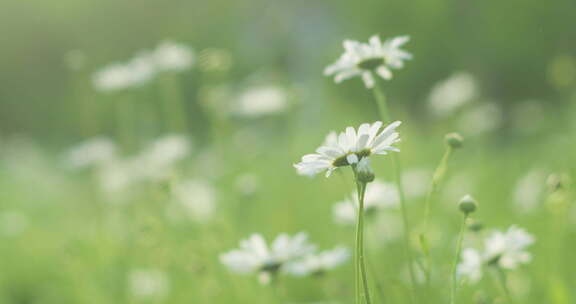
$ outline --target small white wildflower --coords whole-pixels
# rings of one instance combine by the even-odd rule
[[[343,44],[345,51],[343,55],[333,64],[327,67],[324,71],[324,75],[335,75],[335,83],[357,76],[361,76],[367,88],[371,88],[375,85],[374,73],[382,78],[387,80],[392,78],[392,74],[391,69],[399,69],[403,67],[403,61],[413,58],[411,54],[401,49],[402,45],[409,41],[409,36],[401,36],[389,39],[382,43],[378,35],[374,35],[369,39],[369,43],[363,43],[351,40],[345,40]]]
[[[513,195],[513,202],[518,210],[521,212],[530,212],[537,208],[538,204],[542,202],[544,198],[543,196],[546,182],[546,174],[540,169],[533,169],[518,180],[514,188]]]
[[[165,71],[172,71],[179,72],[187,69],[191,67],[195,59],[193,50],[187,46],[182,44],[171,41],[165,41],[158,45],[153,54],[154,58],[154,63],[158,70]]]
[[[179,206],[183,207],[184,215],[193,220],[199,222],[206,222],[212,219],[215,213],[216,208],[217,194],[216,190],[209,183],[199,180],[185,180],[187,181],[180,182],[174,186],[173,193],[175,201]]]
[[[507,231],[503,232],[497,231],[492,233],[485,241],[485,254],[484,259],[489,263],[494,263],[504,269],[515,269],[521,264],[525,264],[531,262],[531,254],[525,250],[526,248],[534,243],[534,237],[522,229],[512,225]]]
[[[324,144],[316,150],[316,153],[304,155],[300,163],[294,165],[300,175],[305,175],[312,176],[326,170],[326,176],[330,176],[333,171],[338,168],[358,163],[360,159],[376,154],[380,154],[384,155],[391,151],[399,152],[398,148],[391,146],[400,140],[396,129],[401,123],[398,121],[394,122],[387,126],[381,131],[382,123],[378,121],[370,125],[366,123],[359,126],[357,131],[352,127],[347,127],[345,131],[340,133],[338,136],[334,132],[329,134]]]
[[[473,101],[473,99],[477,97],[478,91],[476,80],[471,74],[464,72],[459,72],[454,74],[447,79],[440,82],[432,88],[428,101],[432,111],[436,116],[443,117],[450,115],[467,103]]]
[[[143,52],[138,54],[127,63],[117,63],[111,64],[94,73],[92,80],[94,88],[99,91],[106,92],[118,91],[140,86],[152,79],[156,71],[153,62],[149,53]]]
[[[67,153],[65,160],[68,166],[72,168],[77,169],[100,165],[106,162],[113,160],[116,156],[117,148],[113,141],[104,137],[96,137],[98,138],[93,138],[79,144],[71,148]]]
[[[399,197],[396,188],[391,184],[377,180],[367,186],[365,195],[364,208],[366,214],[372,214],[380,210],[397,207],[399,202]],[[349,199],[336,203],[333,208],[333,213],[335,220],[335,222],[344,225],[350,225],[355,223],[357,214],[358,202],[356,194],[352,193]]]
[[[402,174],[402,180],[403,188],[405,192],[407,197],[412,198],[416,198],[421,197],[425,195],[428,189],[430,181],[432,177],[432,172],[427,169],[415,168],[405,170]]]
[[[503,121],[503,114],[501,108],[495,103],[485,102],[470,109],[464,112],[457,122],[458,128],[463,133],[469,135],[478,135],[492,131],[500,127]]]
[[[235,186],[238,191],[244,195],[251,195],[257,192],[260,186],[260,182],[258,177],[254,174],[250,173],[244,173],[236,178],[235,182]]]
[[[263,86],[257,86],[246,89],[239,97],[234,111],[237,115],[251,118],[274,114],[285,111],[288,105],[288,95],[285,89],[278,86],[268,85]]]
[[[177,134],[173,134],[169,135],[166,135],[154,141],[139,155],[133,160],[140,171],[143,177],[148,177],[154,179],[161,179],[166,178],[171,174],[175,164],[185,158],[190,152],[191,143],[186,136]]]
[[[466,282],[473,284],[477,282],[482,278],[483,272],[482,273],[483,260],[480,252],[475,249],[471,248],[467,248],[463,250],[461,258],[462,260],[457,267],[457,277],[461,280],[466,280]]]
[[[167,295],[169,288],[169,280],[165,273],[159,270],[153,269],[140,269],[132,271],[129,275],[129,292],[135,297],[140,299],[153,298],[161,298]]]
[[[279,235],[273,242],[271,246],[267,245],[265,239],[259,234],[254,234],[247,239],[240,241],[240,248],[220,255],[220,261],[234,272],[242,274],[254,274],[258,275],[261,283],[265,284],[270,282],[271,277],[275,276],[282,269],[285,264],[304,257],[314,252],[316,247],[308,242],[308,236],[304,233],[299,233],[291,237],[286,234]]]
[[[286,267],[286,271],[291,274],[297,276],[320,275],[339,266],[348,260],[351,255],[350,251],[344,247],[337,247],[337,248],[306,256],[301,260],[287,264]]]

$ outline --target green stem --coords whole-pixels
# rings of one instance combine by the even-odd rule
[[[450,300],[450,304],[455,304],[455,299],[457,287],[457,275],[456,271],[459,259],[461,254],[462,244],[463,239],[466,225],[467,214],[463,216],[463,220],[461,224],[460,230],[456,246],[456,252],[453,263],[451,269],[451,279]]]
[[[514,303],[513,299],[509,290],[507,282],[506,275],[502,268],[498,266],[496,266],[496,270],[498,279],[501,287],[503,291],[505,297],[509,303],[510,304]]]
[[[430,288],[432,271],[432,263],[427,236],[427,232],[429,231],[429,227],[431,215],[431,205],[439,188],[439,186],[443,180],[448,166],[448,161],[453,149],[449,146],[448,146],[438,166],[434,171],[431,184],[425,199],[424,228],[422,233],[420,236],[420,241],[426,262],[425,271],[426,283]]]
[[[414,301],[415,284],[416,284],[412,253],[410,249],[410,226],[408,220],[408,215],[405,197],[402,185],[401,168],[401,164],[398,155],[394,153],[392,156],[392,160],[394,169],[394,179],[398,191],[404,231],[404,235],[403,239],[404,243],[404,248],[408,261],[408,266],[411,284],[411,299],[413,303]],[[385,96],[377,80],[373,89],[373,93],[377,103],[379,112],[383,123],[390,123],[390,120]]]
[[[165,111],[164,122],[170,132],[176,132],[178,133],[186,131],[186,112],[179,82],[178,75],[174,74],[166,74],[162,80],[164,100],[163,102]]]
[[[358,200],[359,204],[356,237],[357,269],[356,267],[357,274],[357,287],[359,287],[358,285],[362,285],[362,293],[358,289],[356,299],[358,304],[359,304],[362,297],[365,299],[367,304],[371,304],[371,299],[370,295],[365,264],[364,253],[364,235],[363,231],[364,221],[364,198],[367,184],[364,182],[357,181],[358,187]],[[358,282],[358,278],[361,278],[361,282]]]
[[[115,108],[114,109],[116,120],[116,124],[117,140],[125,149],[129,151],[134,148],[134,114],[135,114],[133,100],[126,94],[130,93],[121,93],[119,100],[113,100]]]

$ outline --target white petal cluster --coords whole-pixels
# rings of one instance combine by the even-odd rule
[[[522,229],[512,225],[506,232],[495,231],[485,240],[484,247],[482,251],[471,248],[464,249],[461,262],[457,268],[457,273],[460,278],[466,280],[470,283],[474,283],[480,280],[482,276],[484,266],[498,267],[504,270],[514,270],[522,264],[528,264],[531,260],[531,255],[526,248],[534,243],[534,237]]]
[[[182,181],[174,185],[172,192],[173,192],[175,207],[180,207],[172,209],[176,212],[171,216],[182,215],[191,220],[202,223],[209,221],[213,218],[216,210],[217,192],[213,186],[204,180],[194,179]]]
[[[374,75],[376,74],[382,78],[387,80],[392,78],[392,69],[399,69],[403,67],[404,61],[412,58],[411,54],[401,49],[402,45],[409,41],[409,36],[401,36],[392,38],[382,42],[377,34],[370,38],[368,43],[364,43],[351,40],[345,40],[343,44],[345,51],[337,61],[325,69],[324,74],[328,76],[333,75],[336,83],[340,83],[344,80],[354,77],[359,76],[363,79],[364,83],[367,88],[372,88],[375,83]]]
[[[429,105],[433,114],[439,117],[445,117],[452,114],[466,104],[472,101],[478,96],[478,87],[476,79],[470,74],[466,72],[457,72],[448,78],[436,84],[431,91],[428,99]]]
[[[273,85],[263,85],[261,86],[257,86],[251,87],[243,91],[237,100],[234,110],[234,114],[245,117],[254,118],[279,113],[287,109],[288,103],[288,93],[281,87]]]
[[[399,202],[399,197],[396,187],[391,184],[376,179],[374,182],[370,183],[366,189],[364,205],[364,210],[367,215],[384,209],[397,207]],[[336,203],[333,207],[333,214],[336,223],[344,225],[351,225],[356,223],[357,212],[358,208],[358,201],[355,193],[351,193],[348,199]]]
[[[129,291],[131,295],[139,299],[143,299],[160,298],[166,296],[169,290],[169,280],[165,273],[159,270],[153,269],[140,269],[134,270],[129,274]]]
[[[482,272],[483,260],[481,254],[478,250],[471,248],[467,248],[463,250],[461,257],[462,261],[460,263],[457,267],[457,277],[461,280],[465,280],[469,283],[475,283],[479,281],[482,277],[483,271]]]
[[[303,257],[313,252],[316,247],[308,242],[308,238],[307,234],[301,232],[292,237],[286,234],[280,234],[272,243],[269,247],[263,236],[259,234],[254,234],[247,239],[240,241],[240,248],[220,255],[220,261],[234,272],[244,274],[259,274],[263,273],[270,274],[275,274],[287,263]],[[260,278],[266,280],[270,276],[261,276]],[[269,282],[261,281],[264,284]]]
[[[157,46],[153,54],[155,65],[159,71],[174,71],[176,72],[183,71],[190,68],[193,64],[195,59],[193,50],[187,46],[173,41],[165,41]]]
[[[339,247],[333,250],[316,253],[316,246],[310,243],[306,234],[302,232],[292,236],[285,234],[280,234],[269,247],[262,235],[258,234],[254,234],[247,239],[240,241],[240,248],[228,252],[220,255],[220,261],[232,271],[241,274],[256,274],[262,284],[268,284],[270,280],[281,272],[299,276],[322,272],[329,270],[341,264],[349,258],[349,253],[347,249]]]
[[[115,158],[117,151],[117,147],[111,139],[103,137],[96,137],[81,143],[71,148],[67,153],[65,157],[66,165],[74,169],[79,169],[101,164],[110,161]]]
[[[297,276],[320,275],[339,266],[348,260],[351,255],[350,250],[344,247],[336,247],[336,248],[309,255],[302,259],[302,260],[291,263],[286,266],[286,271],[291,274]]]
[[[485,241],[485,259],[492,263],[497,263],[499,267],[506,269],[516,269],[519,265],[529,263],[531,260],[531,254],[525,250],[526,248],[534,243],[534,237],[529,234],[524,230],[515,226],[511,226],[507,231],[503,232],[497,231],[492,233]]]
[[[330,176],[333,171],[338,168],[358,163],[362,158],[377,154],[385,155],[390,151],[400,152],[392,145],[400,140],[399,135],[396,129],[402,122],[397,121],[390,124],[381,130],[382,126],[382,122],[378,121],[372,124],[365,123],[359,126],[358,130],[352,127],[347,127],[346,130],[337,135],[335,132],[330,133],[327,137],[323,145],[316,150],[316,153],[304,155],[301,160],[301,162],[294,165],[300,175],[312,176],[324,171],[326,171],[326,176]]]
[[[126,62],[116,63],[110,64],[95,72],[92,77],[93,87],[97,90],[103,92],[108,92],[119,91],[139,87],[146,84],[150,81],[159,73],[165,71],[182,71],[191,67],[194,62],[194,53],[191,49],[184,45],[169,41],[167,41],[158,45],[156,49],[149,51],[148,50],[139,52],[131,59]]]

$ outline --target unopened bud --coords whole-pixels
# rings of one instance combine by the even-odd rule
[[[467,226],[470,231],[474,232],[478,232],[482,230],[483,228],[483,224],[480,222],[471,218],[468,218],[466,224]]]
[[[464,139],[463,138],[460,134],[456,133],[450,133],[445,136],[445,141],[447,145],[454,149],[458,149],[462,147]]]
[[[474,198],[473,199],[470,195],[466,195],[460,200],[459,204],[459,208],[464,214],[468,215],[469,213],[473,213],[477,208],[477,203]]]
[[[358,182],[369,183],[373,181],[374,181],[375,177],[374,173],[371,167],[370,168],[369,158],[367,157],[363,157],[358,163],[356,167],[356,171]]]

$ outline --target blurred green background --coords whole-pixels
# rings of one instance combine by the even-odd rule
[[[460,216],[454,205],[463,194],[471,192],[481,204],[476,217],[490,230],[518,224],[536,237],[533,262],[512,275],[511,287],[519,303],[573,304],[576,299],[576,266],[570,255],[575,249],[576,219],[572,189],[567,181],[559,204],[555,192],[546,187],[546,176],[556,172],[567,180],[575,179],[576,141],[576,2],[572,0],[447,1],[427,0],[401,1],[224,1],[2,0],[0,8],[0,303],[353,303],[353,265],[349,262],[324,278],[284,278],[279,287],[260,286],[254,277],[232,274],[218,261],[218,255],[238,246],[238,241],[257,231],[270,240],[279,233],[305,231],[323,248],[353,244],[353,230],[334,224],[332,206],[352,191],[349,172],[327,179],[319,176],[312,180],[297,175],[291,165],[318,146],[329,131],[379,120],[371,94],[357,78],[337,85],[321,71],[341,55],[343,38],[365,41],[375,33],[384,38],[408,34],[412,40],[403,47],[415,56],[384,85],[395,118],[403,121],[401,159],[406,170],[421,169],[429,176],[443,154],[443,134],[459,130],[466,138],[465,148],[450,159],[449,174],[433,210],[432,249],[438,271],[432,293],[423,295],[420,303],[446,303],[448,272]],[[171,99],[182,100],[187,127],[181,132],[191,143],[190,153],[174,167],[169,178],[147,179],[130,184],[129,198],[112,196],[102,189],[101,169],[72,171],[63,163],[70,148],[99,135],[121,142],[115,104],[131,98],[135,141],[131,147],[119,146],[121,161],[129,160],[167,132],[171,120],[156,114]],[[158,78],[137,89],[111,94],[96,91],[91,85],[95,73],[108,64],[125,61],[170,39],[195,49],[197,60],[189,71]],[[378,237],[390,232],[377,230],[368,242],[370,266],[384,288],[375,303],[407,303],[406,261],[399,238],[383,243]],[[209,184],[217,199],[216,212],[210,221],[171,219],[174,184],[189,179]],[[227,115],[249,87],[272,84],[284,90],[288,106],[277,114],[254,117]],[[462,72],[472,77],[476,92],[450,113],[436,116],[431,101],[438,85]],[[498,288],[487,279],[480,284],[462,287],[461,303],[505,303]],[[159,271],[160,297],[134,297],[131,277],[139,268]],[[409,210],[415,231],[422,227],[422,195],[410,199]],[[207,69],[209,50],[225,53],[225,68]],[[379,159],[373,163],[378,177],[391,182],[389,162]],[[419,256],[417,237],[412,234],[414,255]],[[530,209],[521,203],[525,197],[534,202]],[[386,215],[398,220],[398,209]]]

